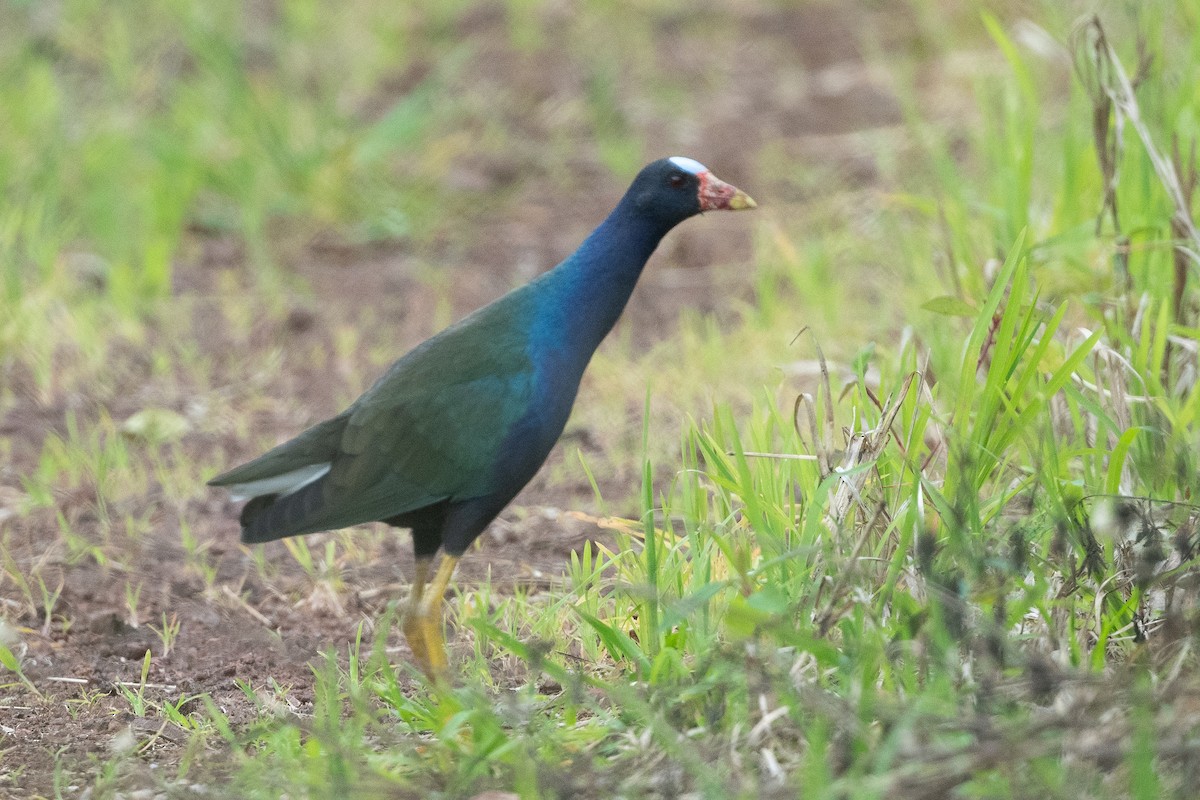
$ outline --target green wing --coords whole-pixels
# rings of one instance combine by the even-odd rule
[[[208,481],[208,485],[231,487],[267,481],[311,465],[330,463],[337,453],[341,439],[353,407],[332,418],[318,424],[253,460],[228,471]]]
[[[532,368],[502,375],[482,374],[467,377],[457,370],[452,381],[419,381],[402,385],[386,384],[369,393],[353,408],[326,483],[326,500],[361,521],[399,514],[446,499],[463,500],[493,492],[494,467],[501,444],[511,425],[528,409],[532,394]]]
[[[447,499],[468,499],[492,492],[498,451],[509,429],[529,409],[533,394],[533,366],[527,354],[527,338],[510,303],[497,303],[478,312],[419,346],[395,364],[346,411],[252,461],[209,482],[252,496],[257,493],[244,485],[283,478],[315,465],[330,467],[321,482],[321,502],[274,534],[280,536],[337,528],[389,517]]]

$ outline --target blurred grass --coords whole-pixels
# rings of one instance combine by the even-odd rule
[[[749,294],[727,299],[720,318],[684,313],[676,334],[646,349],[624,332],[597,356],[573,428],[604,433],[604,446],[581,457],[588,472],[638,499],[640,519],[609,519],[616,547],[587,546],[572,557],[565,584],[543,593],[464,583],[451,603],[459,688],[431,691],[395,656],[392,612],[359,627],[352,645],[314,665],[312,714],[299,715],[272,674],[241,684],[257,718],[237,722],[208,697],[171,696],[149,683],[150,668],[188,640],[163,611],[158,653],[139,659],[140,679],[117,687],[132,716],[179,730],[186,743],[156,775],[140,768],[155,738],[90,768],[60,760],[57,790],[84,779],[103,797],[142,783],[188,797],[219,787],[230,796],[466,796],[494,787],[523,796],[894,797],[1187,797],[1198,778],[1196,532],[1197,297],[1171,221],[1173,208],[1144,145],[1125,128],[1107,175],[1094,149],[1096,95],[1071,69],[1087,50],[1071,33],[1075,8],[1039,2],[1002,16],[947,14],[939,4],[915,3],[922,29],[914,52],[888,64],[907,123],[863,139],[882,171],[870,187],[818,192],[784,147],[763,147],[759,172],[808,192],[762,205]],[[626,175],[653,150],[638,114],[679,110],[688,95],[655,63],[648,19],[709,29],[712,19],[677,23],[669,5],[592,3],[582,21],[564,23],[580,43],[611,35],[622,47],[579,48],[586,95],[530,139],[514,119],[532,100],[455,93],[472,46],[549,59],[555,9],[522,1],[503,6],[503,43],[461,37],[472,3],[352,4],[336,15],[317,3],[8,3],[0,11],[0,185],[2,412],[33,401],[62,411],[30,470],[1,476],[21,489],[16,515],[0,521],[0,584],[18,623],[33,618],[66,636],[72,622],[48,562],[93,565],[121,581],[130,618],[146,607],[137,559],[165,526],[209,604],[244,599],[221,580],[197,525],[200,476],[216,470],[218,430],[252,442],[257,413],[289,404],[261,395],[288,382],[287,340],[262,344],[231,399],[227,362],[188,343],[210,291],[235,342],[246,344],[260,314],[288,317],[300,231],[323,231],[354,248],[381,241],[438,245],[477,202],[500,214],[506,191],[481,202],[446,188],[453,163],[478,151],[510,148],[566,186],[581,148],[609,171]],[[1105,14],[1106,28],[1127,70],[1153,55],[1136,97],[1160,149],[1188,149],[1200,134],[1198,10],[1181,0]],[[379,557],[378,537],[362,532],[286,543],[313,597],[341,604],[349,567]],[[351,320],[302,357],[353,392],[391,352]],[[196,251],[218,236],[241,242],[248,279],[190,292]],[[18,548],[15,524],[51,507],[56,525],[35,557]],[[920,69],[945,69],[958,116],[930,102]],[[0,648],[13,691],[38,692],[6,632]],[[256,548],[253,572],[270,587],[281,566]],[[132,398],[115,396],[130,381],[125,369],[158,388]],[[550,481],[581,480],[578,459],[553,467]],[[95,524],[58,508],[82,493]],[[1108,183],[1118,211],[1101,215]],[[1179,263],[1190,280],[1177,296]]]

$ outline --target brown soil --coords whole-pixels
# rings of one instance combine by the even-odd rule
[[[145,693],[154,701],[206,695],[238,725],[260,714],[241,686],[261,687],[272,679],[288,689],[285,702],[301,713],[312,705],[313,659],[325,650],[345,652],[361,623],[371,624],[390,600],[403,596],[412,561],[406,535],[382,530],[355,533],[374,560],[339,571],[332,589],[305,576],[280,543],[264,547],[273,578],[262,579],[248,551],[237,543],[236,507],[216,491],[175,510],[158,490],[114,503],[85,490],[61,494],[56,507],[4,520],[9,551],[1,555],[23,568],[38,562],[48,591],[62,590],[51,621],[28,609],[11,583],[0,584],[7,624],[21,629],[16,637],[27,676],[45,698],[39,701],[18,682],[0,689],[0,796],[53,795],[55,762],[85,772],[135,741],[146,764],[162,763],[167,772],[180,755],[187,735],[158,718],[136,718],[122,690],[140,682],[143,656],[153,652]],[[764,148],[803,155],[840,134],[899,122],[898,105],[866,69],[855,43],[871,12],[839,4],[784,10],[711,4],[700,15],[726,32],[698,40],[687,17],[663,22],[661,59],[682,71],[721,63],[729,69],[725,81],[701,82],[688,98],[700,122],[683,141],[668,120],[640,122],[642,139],[688,151],[755,195],[770,214],[806,198],[787,178],[761,169]],[[177,298],[191,314],[193,339],[236,395],[280,398],[280,408],[252,410],[256,436],[281,440],[337,409],[376,371],[366,356],[356,364],[313,368],[301,355],[316,346],[332,351],[336,332],[346,326],[361,331],[360,355],[381,350],[398,355],[431,332],[436,293],[415,269],[416,255],[405,242],[361,247],[318,236],[297,247],[288,265],[321,300],[300,300],[288,315],[256,324],[249,343],[228,337],[215,288],[221,279],[245,273],[241,244],[196,232],[177,268]],[[453,313],[460,316],[567,255],[621,193],[621,184],[583,157],[587,177],[566,188],[544,176],[519,177],[521,164],[466,164],[456,181],[486,190],[516,184],[515,200],[501,213],[476,220],[474,237],[418,254],[451,276]],[[550,586],[571,553],[589,539],[611,543],[610,534],[567,510],[592,507],[592,491],[581,475],[572,483],[551,483],[542,472],[462,562],[457,581]],[[623,322],[642,343],[670,334],[679,308],[719,309],[729,286],[709,279],[709,270],[751,258],[751,228],[743,217],[711,215],[675,233],[658,253]],[[111,365],[111,384],[91,396],[40,398],[17,383],[17,404],[0,419],[0,435],[10,440],[11,464],[0,469],[0,492],[20,493],[21,476],[36,468],[47,433],[64,431],[69,411],[84,429],[102,413],[120,420],[148,403],[185,409],[189,398],[211,392],[212,386],[166,385],[132,346]],[[472,76],[482,83],[502,81],[510,93],[540,95],[571,90],[571,63],[548,47],[534,62],[481,45]],[[101,536],[101,516],[147,520],[146,531],[115,566],[66,552],[58,541],[58,513],[86,536]],[[224,433],[189,433],[182,445],[191,464],[230,464],[257,454],[258,445],[227,426]],[[845,184],[876,180],[870,156],[843,147],[832,165]],[[210,555],[218,574],[207,585],[181,545],[180,517]],[[286,340],[284,367],[268,386],[244,388],[244,376]],[[487,43],[505,20],[486,4],[464,20],[465,34]],[[160,626],[163,613],[180,623],[178,640],[169,655],[151,625]],[[142,585],[136,621],[126,605],[126,582]],[[900,42],[912,23],[892,19],[886,38]],[[570,434],[586,447],[597,437],[576,427]],[[631,487],[606,485],[614,497],[631,495]],[[315,556],[323,551],[319,536],[307,539]],[[62,784],[65,796],[75,795],[69,775]],[[181,710],[196,710],[202,701],[193,698]]]

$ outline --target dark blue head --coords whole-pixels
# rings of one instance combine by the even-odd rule
[[[634,180],[621,205],[631,203],[638,214],[654,220],[668,229],[690,217],[707,210],[734,210],[754,208],[756,204],[747,194],[717,178],[703,165],[690,158],[675,156],[653,162],[642,169]]]
[[[690,158],[674,157],[653,162],[641,170],[617,206],[572,255],[531,287],[541,305],[533,321],[534,338],[556,352],[572,367],[563,372],[562,397],[573,398],[577,383],[593,351],[616,322],[650,256],[665,235],[675,225],[706,210],[755,208],[755,203],[745,193],[716,178],[707,168]]]

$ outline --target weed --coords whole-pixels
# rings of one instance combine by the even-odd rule
[[[182,624],[176,613],[172,613],[169,620],[166,612],[162,612],[161,627],[149,626],[158,637],[162,645],[161,657],[166,658],[170,655],[180,632]]]
[[[125,584],[125,602],[127,613],[127,623],[132,628],[136,628],[140,627],[140,618],[138,610],[143,584],[139,582],[135,587],[132,583],[127,581]]]

